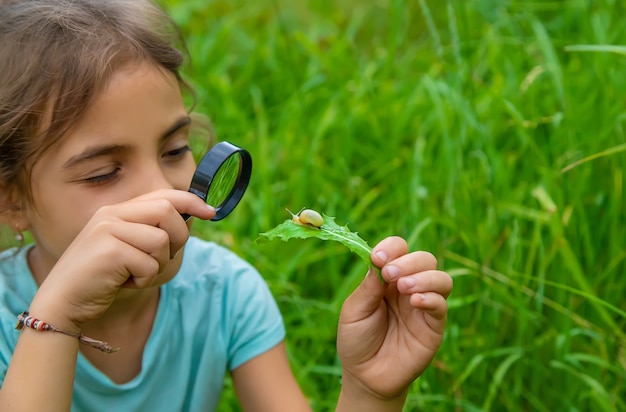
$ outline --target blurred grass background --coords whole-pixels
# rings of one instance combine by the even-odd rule
[[[197,90],[197,109],[213,118],[218,137],[250,149],[255,163],[249,190],[234,214],[220,223],[196,223],[195,233],[226,245],[255,265],[265,277],[282,309],[288,333],[287,343],[294,372],[316,411],[332,410],[339,390],[340,369],[335,352],[336,323],[341,303],[366,272],[365,265],[340,244],[313,240],[255,244],[256,237],[289,217],[285,207],[295,211],[306,205],[335,217],[373,244],[391,234],[407,238],[411,248],[431,250],[455,280],[446,339],[432,366],[412,385],[405,411],[626,411],[626,228],[624,204],[624,171],[626,164],[626,3],[618,0],[509,1],[483,0],[412,1],[234,0],[168,0],[166,5],[186,37],[192,61],[184,73]],[[227,382],[220,411],[239,411],[231,385]]]

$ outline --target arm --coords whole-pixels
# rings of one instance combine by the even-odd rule
[[[343,385],[336,411],[372,411],[389,412],[402,410],[410,384],[421,375],[431,362],[442,342],[447,314],[446,300],[452,289],[452,280],[447,273],[436,270],[437,261],[429,252],[409,252],[406,242],[398,237],[390,237],[377,244],[372,253],[372,262],[381,269],[385,283],[380,282],[374,271],[370,270],[360,285],[345,301],[340,315],[337,344],[343,371]]]
[[[102,208],[95,214],[55,263],[38,290],[29,309],[31,315],[59,328],[72,332],[79,332],[82,325],[103,315],[113,302],[121,287],[148,288],[169,262],[173,253],[183,247],[188,237],[188,228],[179,213],[184,212],[203,218],[210,218],[214,216],[201,199],[191,193],[170,190],[155,192],[121,204]],[[66,411],[70,409],[79,342],[73,338],[57,332],[39,331],[23,328],[0,391],[0,410],[23,411]]]
[[[372,269],[361,284],[344,303],[340,317],[337,344],[343,371],[341,391],[336,408],[336,412],[400,412],[404,406],[409,386],[427,367],[441,344],[447,312],[446,299],[452,288],[451,278],[445,272],[437,271],[435,258],[427,252],[408,253],[406,242],[395,236],[382,241],[374,249],[371,260],[382,269],[382,273],[387,282],[382,284]],[[283,343],[232,371],[235,389],[245,411],[275,412],[310,411],[289,367]]]
[[[23,411],[70,411],[72,392],[79,343],[77,339],[58,333],[48,332],[39,332],[25,328],[20,337],[18,342],[0,392],[0,410]],[[31,314],[36,317],[38,313],[53,313],[46,310],[41,310],[33,305]],[[71,325],[62,325],[69,330]],[[50,319],[49,323],[54,324],[55,320]]]
[[[369,391],[368,389],[361,386],[356,382],[352,382],[344,380],[342,386],[336,409],[337,412],[385,412],[402,411],[406,398],[407,390],[395,397],[386,399]]]
[[[265,412],[310,412],[311,409],[296,381],[290,368],[284,344],[280,344],[240,366],[232,372],[234,386],[238,397],[244,411]]]

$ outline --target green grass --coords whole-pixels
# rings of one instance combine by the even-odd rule
[[[626,46],[625,3],[617,0],[521,1],[389,1],[187,0],[170,2],[170,9],[186,36],[194,63],[185,71],[198,91],[198,109],[213,118],[219,138],[249,148],[254,160],[253,178],[246,196],[232,216],[219,223],[198,223],[196,233],[226,245],[254,264],[266,278],[284,314],[290,358],[296,375],[316,411],[332,410],[339,388],[339,368],[334,344],[340,304],[365,274],[365,265],[342,245],[314,240],[254,244],[256,237],[289,217],[285,209],[315,208],[347,224],[372,244],[393,233],[407,238],[412,249],[430,249],[455,280],[445,341],[433,364],[412,387],[405,410],[468,411],[626,411],[626,222],[624,180],[626,165]],[[239,410],[228,382],[219,410]]]

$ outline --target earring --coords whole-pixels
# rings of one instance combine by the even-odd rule
[[[24,236],[20,226],[19,223],[15,223],[15,235],[14,237],[17,242],[22,243],[23,243],[24,239]]]

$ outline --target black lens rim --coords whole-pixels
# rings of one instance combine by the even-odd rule
[[[193,177],[190,185],[189,192],[196,194],[206,202],[212,181],[219,170],[222,166],[231,156],[236,155],[240,156],[240,165],[238,174],[233,188],[221,205],[213,205],[216,209],[216,215],[210,220],[218,221],[224,218],[231,213],[238,204],[243,196],[246,190],[250,180],[252,168],[252,158],[248,151],[229,142],[224,141],[218,143],[207,152],[199,163]],[[188,216],[183,215],[187,221]]]

